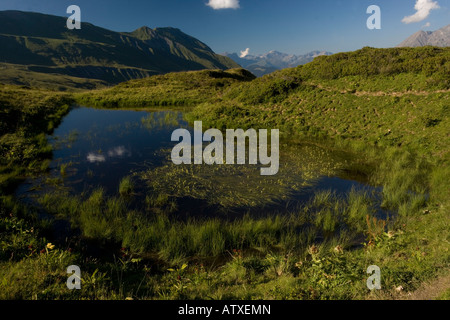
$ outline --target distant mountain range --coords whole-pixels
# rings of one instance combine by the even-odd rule
[[[69,30],[66,26],[67,17],[59,17],[37,13],[16,11],[0,11],[0,71],[0,81],[19,84],[30,84],[31,79],[41,78],[49,83],[54,82],[57,75],[69,82],[83,87],[84,83],[78,79],[94,79],[96,84],[113,84],[132,79],[170,72],[209,69],[227,69],[240,67],[232,59],[214,53],[207,45],[175,28],[153,28],[143,27],[132,32],[115,32],[86,23],[82,23],[81,30]]]
[[[446,47],[450,47],[450,24],[438,30],[433,32],[429,31],[420,31],[414,34],[410,37],[397,46],[399,47],[414,47],[429,46]]]
[[[236,53],[225,53],[224,55],[232,59],[237,63],[259,77],[273,72],[277,70],[294,67],[308,63],[314,60],[314,58],[323,55],[331,55],[332,53],[324,51],[314,51],[304,55],[292,55],[276,51],[272,51],[263,55],[246,55],[242,57]]]

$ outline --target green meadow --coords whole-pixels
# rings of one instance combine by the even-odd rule
[[[257,79],[243,69],[174,73],[121,83],[115,87],[88,91],[64,92],[7,85],[0,85],[0,204],[0,299],[7,299],[301,299],[406,299],[419,293],[427,283],[442,282],[449,277],[450,154],[450,48],[378,49],[370,48],[318,58],[307,65],[275,72]],[[35,205],[20,202],[14,195],[15,188],[26,178],[46,174],[52,155],[52,148],[47,139],[74,104],[103,108],[163,108],[190,107],[185,119],[192,123],[198,120],[213,128],[278,128],[282,134],[283,150],[298,147],[298,152],[288,152],[289,160],[269,186],[261,182],[256,172],[247,167],[229,168],[166,165],[124,178],[117,186],[117,194],[112,196],[100,188],[81,194],[72,194],[53,180],[55,191],[42,194]],[[180,199],[187,196],[204,201],[226,212],[237,207],[256,207],[269,205],[315,178],[307,169],[326,175],[344,167],[351,174],[363,175],[369,184],[380,189],[380,195],[354,190],[342,195],[329,191],[319,191],[307,202],[274,215],[257,217],[249,214],[235,219],[222,219],[218,217],[177,219],[175,213],[183,210]],[[83,265],[82,290],[69,291],[66,287],[67,265]],[[136,179],[146,181],[148,193],[143,211],[131,209],[129,205],[136,193]],[[382,290],[371,291],[366,287],[367,268],[372,265],[380,266],[382,274]],[[54,221],[64,221],[72,228],[63,240],[55,238]],[[353,159],[345,164],[330,158],[331,150],[353,155]],[[448,299],[448,287],[428,293],[427,299]],[[300,168],[311,159],[320,159],[310,168]],[[60,169],[61,180],[70,168],[63,165]],[[155,125],[149,118],[142,124]]]

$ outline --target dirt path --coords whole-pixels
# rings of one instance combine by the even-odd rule
[[[401,97],[407,95],[411,95],[424,96],[432,94],[441,93],[450,93],[450,89],[443,90],[429,91],[431,92],[423,91],[416,91],[394,92],[386,92],[380,91],[376,92],[358,91],[354,92],[346,90],[341,90],[336,88],[330,87],[324,87],[323,85],[314,83],[306,83],[316,87],[323,90],[331,92],[337,91],[343,94],[352,94],[358,96],[372,96],[376,97],[381,96],[386,96]]]
[[[450,93],[450,90],[438,90],[436,91],[427,92],[425,91],[416,91],[396,92],[370,92],[362,91],[354,93],[353,94],[357,96],[390,96],[399,97],[407,95],[411,95],[424,96],[432,94],[441,93]],[[344,92],[347,93],[351,93],[349,92]]]
[[[446,290],[450,289],[450,273],[449,275],[441,277],[428,283],[423,284],[421,288],[412,293],[406,294],[401,295],[397,300],[433,300],[437,298],[443,294]]]

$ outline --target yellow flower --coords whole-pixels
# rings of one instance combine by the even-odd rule
[[[314,255],[318,253],[319,253],[319,248],[317,246],[313,245],[308,249],[308,253],[312,255]]]
[[[46,246],[47,249],[52,250],[55,248],[55,245],[51,244],[53,243],[48,243]]]

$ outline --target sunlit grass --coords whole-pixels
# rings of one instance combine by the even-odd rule
[[[345,159],[334,156],[332,152],[323,148],[307,145],[302,145],[295,148],[286,146],[281,154],[279,174],[272,176],[261,176],[259,166],[245,165],[234,166],[230,165],[189,165],[177,166],[171,163],[155,168],[139,174],[140,178],[147,182],[152,194],[162,194],[174,198],[192,198],[206,201],[210,205],[217,205],[223,208],[256,207],[270,206],[289,199],[294,194],[313,184],[317,179],[323,176],[336,174],[343,167],[349,165]]]
[[[80,100],[105,107],[182,104],[201,104],[188,116],[191,121],[200,119],[215,128],[280,128],[285,138],[306,137],[319,140],[332,138],[330,145],[358,154],[356,164],[328,158],[328,153],[307,151],[281,160],[289,163],[288,170],[282,168],[279,177],[265,183],[258,178],[257,171],[242,167],[232,169],[212,168],[200,171],[186,166],[183,170],[168,165],[143,173],[150,187],[143,212],[129,209],[127,196],[107,196],[102,188],[80,195],[71,195],[57,188],[39,198],[40,205],[57,218],[68,220],[81,233],[79,237],[67,240],[62,246],[70,246],[76,242],[79,256],[59,247],[46,251],[52,223],[37,219],[37,212],[19,203],[12,197],[2,195],[11,192],[21,178],[47,170],[51,150],[44,136],[55,128],[69,107],[59,107],[72,102],[66,95],[1,85],[0,100],[2,104],[0,183],[2,191],[0,211],[0,299],[124,299],[129,296],[144,299],[359,299],[398,298],[419,288],[424,281],[447,274],[449,269],[449,204],[450,194],[448,132],[448,49],[428,48],[382,50],[366,48],[358,52],[320,58],[307,66],[280,72],[248,84],[229,85],[221,79],[209,79],[203,88],[203,77],[190,79],[191,73],[166,77],[166,86],[156,78],[128,83],[112,89],[81,94]],[[179,220],[172,214],[178,211],[177,199],[191,197],[229,208],[237,206],[265,205],[289,195],[291,189],[299,190],[319,174],[333,174],[352,165],[366,174],[369,182],[381,189],[380,195],[354,190],[339,196],[330,191],[319,192],[303,206],[280,215],[258,218],[247,216],[230,221],[216,218]],[[69,293],[65,286],[66,274],[64,268],[73,263],[83,264],[83,291]],[[367,266],[376,264],[382,269],[382,291],[369,292],[365,284]],[[114,256],[114,262],[95,259],[86,254],[85,242],[92,240],[104,254]],[[158,126],[156,119],[143,119],[142,125]],[[123,183],[125,194],[130,191],[130,180]],[[389,211],[380,216],[379,205]],[[53,180],[56,187],[61,181],[57,178]],[[185,85],[177,88],[177,80]],[[391,63],[380,63],[392,58]]]
[[[119,188],[119,194],[122,196],[130,196],[133,194],[134,190],[134,184],[131,178],[130,176],[124,178],[120,181]]]

